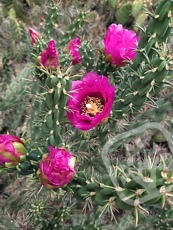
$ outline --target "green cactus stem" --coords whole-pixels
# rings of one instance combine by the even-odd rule
[[[90,198],[92,203],[98,206],[102,206],[103,208],[110,205],[113,201],[115,208],[125,211],[130,210],[138,211],[142,210],[147,212],[146,208],[148,205],[157,204],[163,207],[167,204],[172,206],[171,195],[173,191],[173,184],[172,179],[173,172],[171,168],[165,168],[165,162],[161,163],[158,165],[154,164],[150,167],[146,162],[145,169],[141,161],[141,164],[136,167],[121,165],[115,165],[114,168],[115,171],[111,173],[111,175],[106,174],[94,175],[90,177],[85,175],[85,172],[79,172],[76,178],[72,181],[71,186],[74,192],[76,199],[84,202]]]
[[[85,41],[85,42],[82,43],[80,50],[80,52],[82,60],[82,64],[88,72],[93,70],[94,68],[95,56],[93,48],[90,43]]]
[[[36,97],[35,103],[32,110],[33,116],[32,115],[33,120],[31,120],[31,137],[36,141],[37,141],[44,146],[47,147],[48,145],[57,146],[63,143],[63,139],[62,137],[65,130],[65,126],[66,117],[65,119],[66,111],[66,105],[68,98],[68,92],[70,91],[72,82],[70,78],[66,75],[65,77],[59,70],[59,72],[55,72],[51,75],[47,76],[44,87],[40,93]]]
[[[171,59],[168,54],[168,50],[164,55],[162,51],[164,47],[160,44],[163,44],[169,36],[171,28],[170,24],[171,20],[170,16],[173,8],[173,1],[162,1],[160,6],[158,7],[151,20],[145,32],[141,38],[138,49],[138,53],[132,65],[132,66],[125,68],[124,73],[124,78],[118,89],[118,99],[115,103],[113,113],[115,117],[120,118],[124,116],[129,112],[133,113],[141,108],[143,104],[146,100],[150,100],[152,96],[157,94],[161,89],[164,83],[164,79],[171,73],[172,63]]]
[[[78,30],[81,29],[85,22],[85,21],[87,14],[86,12],[80,12],[74,21],[72,22],[67,30],[67,31],[62,38],[57,41],[59,41],[58,44],[60,46],[62,46],[66,44],[73,38],[74,38],[77,33]]]
[[[46,24],[44,30],[46,34],[49,38],[52,36],[53,36],[55,28],[55,26],[58,21],[58,11],[59,11],[57,6],[55,5],[54,1],[50,1],[50,8],[47,15],[46,20]]]

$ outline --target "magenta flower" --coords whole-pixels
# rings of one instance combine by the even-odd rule
[[[51,39],[48,44],[47,48],[41,52],[40,56],[41,56],[40,60],[42,65],[47,68],[52,68],[52,67],[56,68],[58,66],[59,60],[58,55],[58,51],[56,49],[56,45],[54,39]]]
[[[77,37],[75,37],[75,38],[71,40],[68,44],[67,48],[71,56],[71,58],[72,64],[76,64],[80,62],[81,60],[81,56],[79,51],[80,45],[81,47],[81,42],[79,38]]]
[[[13,166],[17,165],[20,161],[20,158],[24,155],[26,154],[25,144],[24,143],[20,138],[16,136],[8,135],[2,134],[4,135],[0,135],[0,165],[9,165]]]
[[[73,178],[75,174],[74,166],[75,164],[75,159],[72,154],[63,148],[54,148],[50,146],[49,148],[49,152],[44,159],[40,162],[39,167],[39,176],[42,183],[46,188],[53,188],[53,189],[57,188],[62,187],[70,182]]]
[[[30,37],[30,41],[32,45],[35,45],[37,41],[37,40],[41,38],[41,36],[38,32],[31,28],[29,28]]]
[[[95,72],[89,72],[84,76],[82,80],[77,81],[73,81],[72,85],[71,94],[67,104],[68,111],[67,112],[67,116],[71,123],[78,129],[86,131],[91,129],[104,121],[109,117],[112,107],[114,99],[115,93],[115,87],[110,85],[109,80],[104,75],[99,75]]]
[[[125,65],[125,61],[128,60],[132,60],[135,58],[136,54],[135,50],[136,50],[138,42],[139,42],[139,38],[134,31],[130,30],[124,29],[121,24],[117,25],[115,24],[111,24],[108,28],[108,30],[104,39],[104,45],[105,49],[104,52],[106,56],[107,59],[113,64],[118,66],[122,66]]]

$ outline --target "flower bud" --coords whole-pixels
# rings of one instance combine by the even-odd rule
[[[41,181],[44,186],[49,189],[55,189],[61,187],[62,187],[70,182],[73,178],[75,174],[75,170],[74,167],[75,163],[75,159],[72,154],[67,151],[66,149],[62,148],[57,148],[49,147],[49,152],[42,160],[39,165],[39,171],[38,173]]]
[[[80,45],[81,47],[81,42],[79,38],[77,37],[75,37],[75,38],[71,40],[68,44],[67,48],[71,57],[71,60],[73,65],[78,63],[81,62],[81,56],[79,51]]]
[[[37,41],[37,40],[41,38],[41,35],[36,31],[32,28],[29,28],[30,37],[30,41],[32,45],[35,45]]]
[[[57,68],[59,61],[58,55],[58,51],[56,49],[56,45],[54,39],[51,39],[48,44],[47,48],[41,52],[40,56],[40,60],[41,64],[42,65],[46,68]]]
[[[6,135],[2,134],[4,135],[0,135],[0,165],[5,165],[8,167],[10,167],[18,165],[21,160],[22,156],[25,156],[26,152],[25,143],[19,137],[10,135]]]

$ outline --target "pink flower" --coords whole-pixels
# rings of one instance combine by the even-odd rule
[[[38,32],[31,28],[29,28],[30,37],[30,41],[32,45],[35,45],[37,41],[37,40],[41,38],[41,36]]]
[[[5,164],[13,166],[17,165],[20,161],[20,157],[24,155],[25,155],[26,151],[24,142],[18,137],[16,136],[8,135],[2,134],[4,135],[0,135],[0,165],[5,165]]]
[[[58,65],[59,60],[58,57],[58,51],[56,49],[56,45],[54,39],[51,39],[48,44],[47,48],[41,52],[40,56],[41,56],[40,60],[42,65],[47,68],[51,68],[52,67],[56,68]]]
[[[136,50],[138,42],[139,42],[139,38],[134,31],[130,30],[124,29],[121,24],[117,25],[115,24],[111,24],[108,28],[108,30],[104,39],[104,45],[105,49],[104,52],[106,56],[112,64],[119,66],[121,66],[125,65],[125,61],[128,60],[132,60],[135,58],[136,54],[135,50]]]
[[[109,117],[112,107],[114,99],[115,93],[115,87],[110,85],[109,80],[104,75],[99,75],[95,72],[88,72],[83,78],[82,80],[77,81],[73,81],[71,91],[71,95],[67,103],[68,112],[67,110],[67,116],[71,123],[78,129],[86,131],[91,129],[104,121]]]
[[[57,188],[62,187],[70,182],[73,178],[75,174],[74,166],[75,164],[75,159],[72,154],[67,151],[63,148],[54,148],[50,146],[49,148],[49,152],[44,159],[40,162],[39,167],[39,176],[41,180],[43,185],[47,188]]]
[[[77,37],[75,37],[75,38],[71,40],[68,44],[67,48],[71,56],[72,62],[72,64],[76,64],[80,62],[81,60],[81,56],[79,51],[80,45],[81,47],[81,42],[79,38]]]

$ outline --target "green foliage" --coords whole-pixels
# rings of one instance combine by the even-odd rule
[[[128,4],[124,5],[115,13],[116,17],[118,23],[123,24],[124,24],[130,21],[131,16],[131,12],[132,8],[131,4]]]
[[[119,0],[110,0],[108,1],[111,6],[111,7],[115,8],[118,1]]]
[[[21,73],[17,75],[15,79],[13,79],[9,84],[8,80],[9,82],[8,78],[7,80],[6,86],[7,88],[3,95],[2,93],[0,104],[1,110],[6,110],[9,108],[15,108],[18,103],[20,103],[22,104],[26,97],[28,89],[28,81],[27,79],[32,70],[30,65],[29,63],[27,67],[26,65],[22,72]],[[8,88],[7,86],[8,84]],[[4,83],[5,85],[5,82]]]
[[[166,36],[169,36],[170,32],[170,28],[169,24],[170,20],[168,14],[169,12],[168,8],[166,13],[164,7],[164,15],[168,15],[163,19],[167,23],[166,28],[164,26],[164,31],[162,35],[157,33],[152,32],[152,27],[156,31],[157,24],[162,21],[160,18],[162,14],[162,8],[160,8],[161,11],[160,16],[152,19],[149,24],[144,35],[141,39],[139,45],[138,54],[134,61],[131,69],[125,69],[126,74],[128,71],[128,76],[124,78],[124,81],[120,85],[120,89],[121,93],[118,95],[120,99],[115,103],[114,108],[117,114],[118,112],[117,118],[124,116],[127,112],[131,111],[132,113],[136,110],[140,109],[142,105],[146,100],[147,98],[149,99],[158,92],[163,85],[164,78],[170,74],[169,70],[171,65],[171,59],[167,56],[167,52],[165,51],[164,57],[162,51],[161,53],[162,46],[157,45],[155,44],[161,43],[165,41]],[[167,5],[166,0],[161,3]],[[159,14],[158,9],[157,12]]]
[[[66,32],[62,37],[60,40],[58,40],[59,45],[63,46],[64,45],[68,43],[72,38],[74,38],[78,31],[78,30],[82,29],[82,26],[83,28],[85,22],[86,16],[87,15],[86,12],[80,12],[73,22],[72,21]]]
[[[108,207],[114,206],[120,209],[125,211],[134,209],[138,211],[142,210],[147,213],[145,209],[146,205],[159,204],[165,204],[164,196],[165,198],[165,195],[168,202],[169,198],[168,196],[162,193],[162,188],[164,187],[166,192],[173,192],[170,183],[168,182],[172,174],[171,167],[168,172],[169,175],[167,179],[163,178],[164,167],[163,165],[158,167],[155,165],[151,166],[149,163],[150,158],[147,158],[148,166],[143,167],[143,162],[138,162],[138,165],[134,164],[133,166],[117,165],[114,164],[115,169],[111,175],[104,174],[102,177],[93,175],[91,181],[85,177],[85,174],[78,174],[79,179],[73,181],[76,197],[82,198],[87,202],[88,198],[94,203],[101,206]],[[75,187],[75,183],[81,187],[77,186]],[[153,161],[154,165],[154,159],[150,159]]]
[[[30,84],[27,79],[29,75],[31,72],[31,66],[29,63],[27,67],[27,64],[21,73],[16,76],[16,78],[9,79],[5,76],[4,76],[1,88],[5,91],[0,96],[0,108],[4,115],[3,127],[7,127],[9,132],[14,132],[24,120],[25,114],[27,110],[28,102],[29,99],[28,94],[28,87]]]
[[[144,10],[146,2],[142,0],[138,1],[130,0],[128,2],[123,0],[124,1],[115,0],[111,0],[109,1],[108,1],[110,5],[113,9],[114,13],[114,21],[120,23],[120,24],[124,24],[128,26],[133,27],[137,30],[136,25],[137,24],[138,26],[142,26],[142,25],[145,21],[147,19],[147,15],[145,14],[145,10]],[[150,6],[147,7],[149,8],[155,2],[153,1]]]
[[[6,52],[6,55],[5,53],[2,59],[2,63],[3,67],[2,65],[3,70],[2,73],[2,77],[1,82],[4,88],[6,88],[8,84],[9,84],[11,79],[11,75],[12,69],[9,62],[10,62],[9,56]]]
[[[157,229],[159,230],[164,229],[171,229],[172,225],[172,220],[173,210],[168,208],[161,209],[157,207],[151,207],[150,210],[150,214],[145,217],[141,215],[140,217],[141,221],[137,227],[135,228],[138,230],[142,230],[146,229],[146,228],[150,230]],[[118,230],[122,230],[120,229],[127,230],[132,230],[134,229],[134,225],[133,218],[131,215],[127,214],[119,220],[121,221],[116,226]]]
[[[37,125],[41,131],[39,136],[38,132],[32,132],[33,137],[36,141],[38,138],[40,144],[40,140],[42,140],[45,146],[50,145],[62,144],[63,143],[63,139],[64,129],[62,129],[65,120],[64,118],[65,112],[66,112],[64,108],[65,108],[67,101],[67,96],[69,91],[71,87],[71,81],[68,77],[64,76],[63,77],[63,73],[59,72],[59,74],[53,74],[49,76],[46,80],[46,88],[47,90],[43,92],[39,95],[39,102],[37,98],[36,99],[35,103],[36,107],[35,108],[38,112],[38,102],[40,107],[42,116],[41,115],[39,121],[35,121],[31,118],[32,123],[31,130],[35,129],[34,128],[32,124]],[[45,140],[47,141],[45,144]],[[34,115],[35,117],[35,112]]]
[[[16,40],[18,37],[20,41],[20,28],[18,23],[17,20],[16,20],[12,18],[10,18],[10,28],[12,35],[12,39]]]
[[[143,6],[143,2],[144,1],[141,0],[137,1],[134,5],[133,3],[132,9],[132,13],[133,17],[137,17],[141,12]]]
[[[5,126],[8,131],[14,132],[23,121],[25,116],[24,113],[26,113],[26,100],[24,100],[28,92],[27,93],[28,87],[27,89],[28,81],[27,84],[23,78],[27,79],[30,72],[30,67],[26,66],[22,72],[23,73],[17,74],[20,70],[19,63],[25,63],[29,59],[30,53],[28,31],[27,33],[26,25],[23,20],[26,16],[24,12],[24,5],[22,5],[21,1],[8,1],[8,3],[5,1],[0,1],[2,5],[3,10],[1,16],[2,20],[0,20],[0,41],[1,39],[0,48],[2,60],[2,72],[1,70],[0,89],[1,93],[0,98],[0,105],[2,113],[3,124],[1,128],[3,130]],[[23,19],[20,16],[21,13],[23,15]]]
[[[53,36],[56,25],[58,21],[58,9],[54,2],[55,1],[50,1],[50,8],[47,15],[46,20],[44,32],[46,33],[49,38],[52,36]]]
[[[89,42],[83,42],[80,48],[80,52],[82,60],[82,64],[86,69],[88,72],[93,70],[94,69],[94,65],[95,57],[93,48]]]
[[[14,220],[11,220],[9,216],[1,213],[1,214],[0,229],[3,230],[17,230],[21,229],[17,227],[13,221]]]

